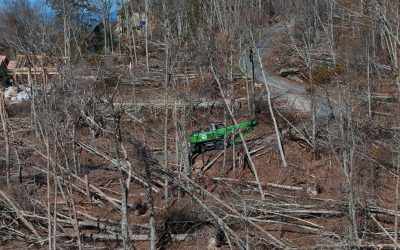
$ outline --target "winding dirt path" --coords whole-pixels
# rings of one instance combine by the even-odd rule
[[[302,112],[311,112],[311,102],[314,102],[316,109],[316,115],[319,119],[332,117],[338,113],[339,109],[331,104],[327,98],[315,97],[311,97],[307,92],[303,86],[295,82],[282,77],[272,75],[267,69],[269,66],[268,62],[264,60],[267,54],[271,52],[278,39],[280,33],[285,32],[286,28],[284,24],[281,23],[265,29],[263,33],[257,39],[255,43],[260,55],[264,67],[265,79],[264,79],[261,66],[258,59],[257,55],[254,55],[254,72],[255,78],[259,81],[267,84],[272,87],[271,91],[273,95],[277,100],[286,102],[287,107]],[[252,77],[252,65],[250,60],[249,49],[247,49],[242,55],[240,59],[240,67],[243,72]],[[261,92],[261,96],[265,94]]]

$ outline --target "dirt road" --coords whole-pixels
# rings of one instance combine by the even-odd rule
[[[265,79],[264,79],[261,66],[258,58],[256,54],[254,56],[254,76],[259,81],[267,84],[272,87],[271,91],[274,97],[280,101],[285,101],[287,106],[300,112],[311,112],[311,101],[313,101],[316,108],[316,116],[318,119],[329,118],[337,114],[339,110],[336,106],[331,104],[328,98],[319,97],[319,96],[311,98],[311,97],[307,92],[304,87],[296,82],[277,76],[272,75],[268,69],[268,62],[264,60],[267,54],[271,52],[274,45],[277,41],[279,34],[286,31],[285,25],[281,23],[266,29],[257,39],[255,43],[261,58],[264,67]],[[240,59],[240,64],[241,70],[251,77],[252,75],[252,65],[250,60],[249,49],[247,49],[242,55]],[[264,93],[260,93],[261,97]]]

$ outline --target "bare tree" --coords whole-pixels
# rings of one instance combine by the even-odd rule
[[[7,114],[5,106],[4,95],[2,92],[0,95],[0,114],[2,125],[4,135],[5,145],[5,169],[7,186],[10,187],[10,181],[11,183],[10,174],[10,145],[9,130],[8,125],[9,127],[8,121]]]

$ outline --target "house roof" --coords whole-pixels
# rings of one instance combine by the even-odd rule
[[[17,61],[10,61],[7,67],[8,70],[15,70],[17,65]]]

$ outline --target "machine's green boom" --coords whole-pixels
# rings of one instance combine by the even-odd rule
[[[189,137],[189,141],[191,145],[192,152],[203,152],[207,149],[217,148],[218,149],[222,149],[224,146],[224,138],[227,137],[227,143],[234,143],[240,140],[240,136],[238,133],[233,140],[229,141],[229,139],[234,132],[241,131],[243,136],[244,136],[252,132],[258,125],[258,121],[254,120],[244,122],[237,125],[226,126],[215,124],[211,124],[211,128],[201,131],[193,131]]]

